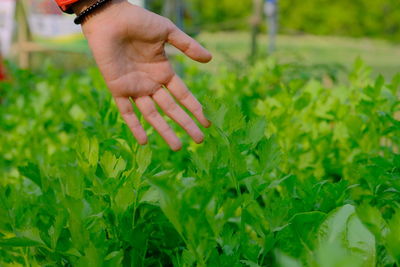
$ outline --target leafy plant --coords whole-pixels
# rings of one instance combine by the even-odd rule
[[[338,82],[333,75],[310,72],[298,66],[267,61],[239,73],[223,71],[217,76],[211,76],[190,67],[186,70],[188,85],[202,98],[213,127],[206,132],[205,144],[197,146],[181,135],[188,147],[179,153],[172,153],[158,136],[149,131],[151,145],[139,147],[120,118],[97,69],[65,76],[54,68],[47,69],[45,77],[14,69],[12,82],[2,84],[3,101],[0,107],[0,175],[0,265],[45,266],[383,266],[400,265],[400,242],[398,228],[400,221],[400,174],[398,100],[399,77],[387,84],[382,78],[372,81],[368,75],[368,69],[359,61],[346,84]],[[203,88],[216,88],[211,98]]]

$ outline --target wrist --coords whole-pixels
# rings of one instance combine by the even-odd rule
[[[98,0],[81,0],[71,5],[71,8],[76,15],[80,14],[84,11],[98,2]],[[92,11],[91,13],[86,16],[85,17],[84,21],[97,14],[97,13],[101,13],[102,11],[111,7],[111,6],[115,6],[121,3],[122,2],[126,2],[126,0],[110,0],[108,2]]]

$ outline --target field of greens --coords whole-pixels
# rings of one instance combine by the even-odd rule
[[[12,80],[0,85],[0,266],[272,266],[295,267],[304,266],[339,267],[400,266],[400,97],[400,74],[389,82],[380,77],[375,80],[370,79],[370,70],[358,60],[346,81],[338,82],[335,70],[325,70],[292,64],[282,65],[270,60],[237,71],[220,69],[218,74],[210,75],[187,65],[184,80],[203,103],[213,126],[205,131],[205,144],[196,145],[174,124],[186,147],[180,152],[172,152],[162,140],[149,126],[150,145],[139,147],[120,117],[97,69],[69,75],[50,67],[41,75],[15,69],[11,71]]]

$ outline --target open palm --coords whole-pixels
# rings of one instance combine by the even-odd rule
[[[172,44],[194,60],[201,62],[207,62],[211,60],[211,54],[198,43],[176,27],[172,22],[165,18],[124,1],[119,1],[100,12],[83,24],[83,31],[88,41],[96,61],[114,98],[123,118],[140,144],[147,144],[147,135],[134,112],[132,100],[144,117],[157,131],[165,140],[173,150],[179,150],[182,146],[179,139],[156,109],[156,104],[162,109],[164,113],[175,121],[198,143],[203,142],[203,134],[197,125],[175,100],[188,109],[205,128],[211,124],[205,117],[201,105],[174,71],[165,53],[164,47],[166,43]]]

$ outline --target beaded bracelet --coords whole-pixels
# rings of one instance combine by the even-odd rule
[[[78,25],[82,23],[86,17],[98,8],[99,8],[111,0],[98,0],[97,2],[90,6],[86,9],[77,15],[78,16],[74,19],[74,23]]]

